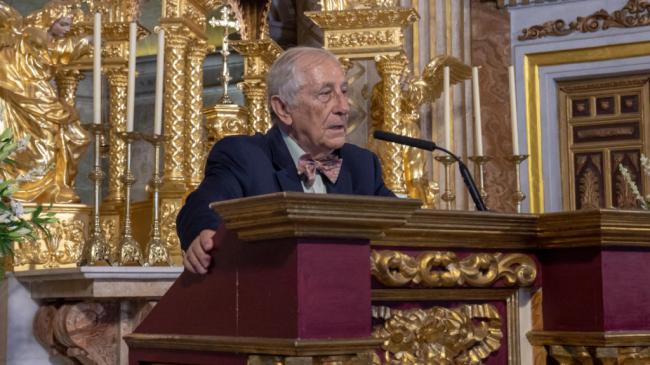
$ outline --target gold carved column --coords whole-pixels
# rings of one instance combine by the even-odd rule
[[[184,146],[186,142],[185,127],[186,87],[190,84],[186,83],[186,51],[189,41],[188,31],[183,25],[175,23],[164,24],[166,34],[165,53],[165,62],[164,123],[164,134],[167,138],[164,143],[164,154],[163,183],[160,190],[160,201],[161,235],[168,248],[172,260],[177,264],[181,262],[180,244],[176,232],[176,216],[182,205],[184,195],[186,194]]]
[[[390,55],[378,56],[376,59],[377,70],[382,80],[383,108],[383,125],[377,127],[383,130],[398,134],[402,134],[401,119],[401,104],[402,92],[400,81],[402,75],[407,65],[407,61],[406,56],[402,53],[395,55]],[[385,183],[391,190],[397,194],[406,194],[407,188],[406,189],[404,158],[405,148],[394,143],[378,142],[380,147],[377,151],[382,164]]]
[[[265,78],[269,68],[282,51],[281,47],[271,39],[262,39],[260,40],[245,40],[232,42],[232,46],[244,57],[245,63],[243,81],[240,85],[245,96],[246,100],[246,105],[249,110],[249,133],[252,134],[256,132],[265,133],[272,125],[268,104],[268,98],[267,87]]]
[[[120,231],[121,213],[124,200],[123,184],[121,178],[126,161],[126,147],[124,141],[117,135],[126,130],[126,112],[128,71],[125,63],[123,67],[118,66],[109,69],[105,72],[108,83],[109,95],[109,115],[107,136],[109,145],[108,168],[108,193],[102,205],[101,220],[102,229],[110,249],[112,258],[116,257],[118,250]]]
[[[121,217],[124,204],[124,185],[121,178],[126,164],[126,146],[123,140],[119,138],[118,133],[126,131],[127,105],[127,86],[128,76],[127,61],[128,55],[129,23],[133,20],[138,18],[139,3],[126,0],[111,2],[97,2],[92,5],[102,11],[102,36],[103,40],[102,53],[102,68],[108,84],[109,106],[109,115],[105,123],[108,127],[106,134],[108,145],[108,189],[101,208],[101,227],[110,248],[111,258],[115,259],[117,255],[121,228]],[[138,38],[145,37],[149,33],[145,28],[138,26]]]
[[[322,11],[305,12],[307,16],[323,30],[324,47],[347,61],[375,59],[378,72],[381,78],[379,92],[383,93],[377,107],[370,114],[378,114],[374,120],[379,121],[374,127],[395,133],[403,133],[401,104],[402,100],[401,78],[408,64],[404,51],[404,29],[418,19],[415,9],[398,7],[396,1],[378,2],[371,2],[367,4],[348,2],[336,2],[324,1]],[[369,144],[378,154],[383,166],[384,178],[388,187],[398,194],[407,194],[406,171],[409,167],[406,158],[405,149],[394,144],[375,141],[370,137]]]
[[[185,27],[174,25],[167,25],[165,29],[167,36],[165,46],[165,86],[164,103],[165,107],[164,120],[164,134],[169,137],[165,144],[164,171],[164,177],[163,190],[168,191],[172,188],[182,194],[185,190],[184,163],[183,155],[185,104],[186,86],[185,79],[186,63],[185,50],[189,41]]]
[[[187,95],[185,111],[186,113],[186,120],[184,132],[186,141],[183,145],[185,149],[184,155],[186,159],[185,163],[187,191],[192,191],[199,185],[203,178],[203,173],[205,161],[205,145],[207,141],[202,111],[203,103],[202,93],[203,91],[203,64],[207,51],[207,44],[205,40],[199,39],[193,41],[190,45],[187,53],[186,70],[186,91]]]
[[[106,71],[106,77],[108,82],[110,99],[109,102],[109,129],[108,136],[110,149],[109,154],[108,189],[106,200],[113,203],[122,203],[124,199],[123,184],[120,178],[122,174],[126,161],[126,154],[124,141],[118,137],[118,133],[125,131],[126,127],[126,116],[127,88],[128,72],[125,63],[122,67],[115,67]]]

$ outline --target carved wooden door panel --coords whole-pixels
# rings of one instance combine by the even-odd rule
[[[573,210],[616,207],[621,208],[638,208],[638,203],[619,169],[620,163],[627,168],[642,194],[647,194],[650,184],[650,179],[644,178],[640,161],[641,154],[649,155],[650,146],[650,102],[649,85],[650,75],[628,75],[612,78],[605,78],[562,82],[558,83],[558,92],[561,169],[563,178],[562,184],[563,206],[565,210]]]

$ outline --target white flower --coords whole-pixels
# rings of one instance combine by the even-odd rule
[[[20,152],[24,151],[27,147],[29,139],[30,138],[22,138],[16,142],[16,152]]]
[[[24,209],[21,203],[17,201],[13,200],[10,201],[12,211],[16,216],[20,216],[24,214]]]
[[[30,233],[32,231],[28,228],[22,227],[15,231],[14,233],[20,236],[24,236]]]
[[[16,178],[16,181],[20,183],[33,181],[36,178],[42,177],[45,174],[46,170],[43,166],[39,166],[33,169],[32,169],[25,174]]]
[[[4,224],[12,222],[11,221],[11,219],[10,219],[12,215],[8,212],[4,212],[0,213],[0,224]]]

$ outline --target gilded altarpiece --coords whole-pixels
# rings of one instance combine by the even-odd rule
[[[558,85],[561,158],[562,175],[568,178],[562,185],[564,209],[569,210],[608,208],[638,208],[634,195],[619,169],[619,165],[626,167],[642,194],[647,191],[649,182],[643,178],[640,163],[640,156],[649,152],[648,130],[650,121],[648,113],[650,100],[648,92],[649,84],[647,75],[563,82]]]

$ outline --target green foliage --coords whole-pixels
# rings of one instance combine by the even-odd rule
[[[43,207],[39,205],[35,208],[30,210],[23,208],[22,204],[12,198],[18,187],[16,181],[12,180],[2,180],[0,177],[0,259],[13,255],[12,248],[14,242],[20,242],[26,240],[37,240],[36,232],[40,230],[49,238],[49,232],[45,225],[56,221],[53,212],[43,213]],[[16,164],[11,158],[12,154],[26,145],[27,141],[25,140],[14,142],[11,130],[7,129],[0,134],[0,169],[2,169],[8,164]]]

